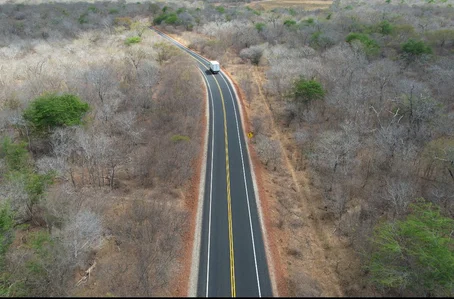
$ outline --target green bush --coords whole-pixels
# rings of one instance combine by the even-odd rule
[[[5,256],[9,248],[13,241],[14,237],[14,215],[8,203],[4,202],[0,204],[0,296],[5,297],[9,297],[11,293],[11,284],[9,280],[11,274],[5,271]]]
[[[10,208],[9,204],[3,202],[0,206],[0,269],[2,269],[4,264],[4,257],[7,251],[10,244],[12,243],[13,237],[14,215]]]
[[[370,38],[367,34],[359,33],[350,33],[346,38],[346,42],[349,43],[353,42],[355,40],[359,41],[364,47],[365,53],[368,55],[375,55],[379,53],[380,47],[376,41]]]
[[[129,46],[130,45],[138,43],[142,42],[141,41],[141,37],[137,36],[132,36],[134,37],[130,37],[125,40],[125,44]]]
[[[215,8],[217,9],[216,10],[221,14],[225,13],[225,8],[223,6],[219,6]]]
[[[153,19],[153,24],[155,25],[159,25],[166,19],[167,15],[166,14],[162,14],[158,16]]]
[[[324,89],[320,83],[314,80],[307,80],[300,76],[300,79],[295,82],[291,93],[295,101],[299,104],[303,104],[307,107],[310,102],[324,98],[325,93]]]
[[[83,13],[83,15],[82,13],[78,19],[79,23],[81,24],[88,23],[88,19],[87,18],[88,14],[87,13]]]
[[[119,12],[120,11],[116,8],[113,8],[109,10],[109,14],[118,14]]]
[[[97,10],[96,6],[89,6],[88,9],[89,12],[97,13],[98,10]]]
[[[48,132],[52,129],[57,127],[78,125],[82,123],[82,118],[89,110],[89,105],[85,102],[81,101],[77,96],[69,94],[64,94],[60,95],[56,94],[48,94],[40,97],[31,102],[28,108],[24,111],[23,116],[26,121],[30,123],[35,130],[40,133],[44,133]]]
[[[427,202],[421,198],[414,204],[410,205],[410,213],[405,219],[381,224],[376,227],[372,241],[373,250],[368,268],[371,274],[371,280],[378,287],[385,288],[411,290],[416,296],[453,296],[454,278],[454,239],[452,235],[454,227],[454,220],[441,215],[439,207]]]
[[[307,25],[313,25],[314,23],[314,19],[312,18],[310,18],[304,21]]]
[[[34,172],[32,168],[29,168],[18,171],[12,171],[8,173],[5,177],[7,181],[23,184],[28,197],[28,205],[32,206],[42,200],[45,194],[47,187],[53,183],[54,175],[53,173],[43,174],[39,174]]]
[[[386,20],[385,20],[381,22],[377,25],[377,32],[381,33],[383,35],[387,35],[392,34],[394,28],[393,25]]]
[[[164,22],[170,25],[173,25],[177,23],[178,21],[179,20],[177,15],[175,14],[171,14],[169,15],[168,15],[164,21],[166,21]]]
[[[39,202],[43,197],[47,187],[53,183],[53,179],[54,177],[52,173],[45,174],[29,173],[27,175],[25,189],[29,197],[30,204],[35,204]]]
[[[180,135],[176,134],[178,135],[173,135],[171,138],[172,141],[175,142],[184,141],[188,141],[190,140],[190,136]]]
[[[24,142],[17,143],[13,143],[9,137],[4,137],[1,144],[0,153],[0,157],[4,158],[9,171],[16,171],[24,169],[28,167],[29,165],[28,152],[26,148],[27,144]]]
[[[264,27],[265,29],[265,24],[263,23],[256,23],[255,26],[256,30],[259,32],[263,31]]]
[[[178,20],[178,16],[174,13],[172,13],[168,14],[164,13],[154,18],[153,23],[155,25],[159,25],[163,22],[164,22],[168,24],[173,25],[177,23],[179,19]]]
[[[288,27],[290,27],[294,25],[296,25],[296,21],[291,19],[288,19],[284,21],[284,25]]]
[[[407,54],[413,56],[419,56],[425,54],[432,54],[432,48],[424,43],[423,41],[418,41],[411,39],[410,38],[407,42],[402,45],[402,51]]]

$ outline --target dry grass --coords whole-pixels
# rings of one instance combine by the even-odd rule
[[[282,7],[286,8],[288,7],[295,8],[300,7],[306,10],[326,9],[332,4],[332,0],[267,0],[263,1],[257,2],[250,4],[250,8],[262,8],[266,10],[270,10],[275,8]]]

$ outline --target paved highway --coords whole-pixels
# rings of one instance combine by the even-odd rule
[[[205,188],[203,205],[200,247],[200,262],[197,283],[197,296],[216,297],[238,296],[245,297],[271,297],[272,293],[263,239],[251,174],[250,162],[248,157],[238,104],[233,87],[225,75],[221,72],[215,75],[211,74],[208,69],[208,61],[159,31],[155,30],[160,35],[193,57],[201,71],[207,87],[210,113],[209,124]]]

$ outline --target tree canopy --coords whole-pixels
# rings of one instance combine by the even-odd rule
[[[372,280],[378,287],[413,291],[415,295],[431,295],[452,296],[454,284],[454,239],[452,235],[454,228],[454,220],[441,215],[438,207],[421,198],[415,203],[410,206],[410,214],[403,220],[381,224],[376,227],[372,241],[373,249],[369,266]]]
[[[293,95],[295,100],[300,103],[309,104],[311,101],[321,99],[324,97],[325,93],[321,84],[315,80],[307,80],[300,76],[300,79],[295,82],[293,88]]]
[[[24,119],[31,123],[36,130],[40,132],[47,132],[51,129],[57,127],[78,125],[82,123],[82,118],[87,111],[89,111],[89,105],[81,100],[77,96],[69,94],[64,94],[60,95],[54,94],[49,94],[36,98],[23,113]]]
[[[402,45],[402,50],[404,54],[410,57],[416,57],[420,56],[424,54],[432,54],[432,48],[424,43],[423,41],[417,41],[413,39],[409,39],[407,42]]]

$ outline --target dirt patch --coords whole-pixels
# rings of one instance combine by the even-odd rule
[[[306,10],[326,9],[332,4],[332,0],[266,0],[252,3],[248,5],[252,8],[259,9],[270,10],[278,7],[282,7],[286,8],[288,7],[295,8],[300,7]]]

